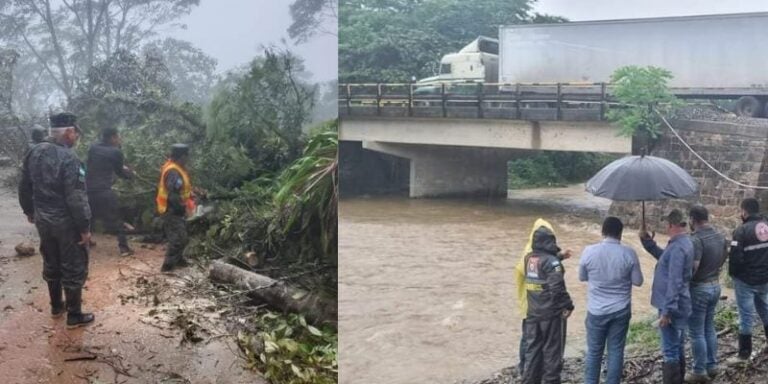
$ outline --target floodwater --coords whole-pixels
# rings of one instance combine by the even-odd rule
[[[509,200],[486,201],[410,199],[404,198],[358,198],[342,200],[340,205],[339,244],[340,383],[389,383],[450,383],[487,377],[502,368],[516,364],[521,326],[513,274],[533,223],[540,216],[554,224],[560,247],[574,251],[573,258],[565,262],[567,287],[577,308],[569,320],[566,354],[579,355],[585,348],[584,326],[587,284],[578,281],[577,264],[583,247],[601,240],[600,229],[601,217],[607,210],[609,202],[586,195],[581,186],[570,188],[512,192]],[[656,313],[649,304],[651,279],[655,260],[642,250],[636,231],[626,230],[624,241],[638,252],[646,283],[633,291],[633,319],[644,318]]]
[[[34,226],[25,221],[14,193],[0,186],[0,319],[0,384],[48,383],[52,384],[97,383],[266,383],[258,374],[245,369],[235,344],[223,325],[223,313],[210,309],[214,304],[205,297],[190,293],[186,281],[206,279],[203,271],[187,268],[174,275],[159,274],[163,256],[163,247],[142,247],[134,243],[135,256],[122,258],[117,255],[116,240],[111,236],[96,236],[97,246],[91,250],[89,277],[83,293],[83,309],[95,312],[96,320],[91,326],[67,331],[64,317],[56,319],[50,317],[47,287],[41,276],[42,262],[40,254],[23,258],[15,256],[14,245],[24,240],[37,243]],[[186,342],[183,335],[190,332],[203,340],[197,343]],[[173,325],[174,319],[185,320],[184,329]]]

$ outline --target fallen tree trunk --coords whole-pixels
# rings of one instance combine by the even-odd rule
[[[325,299],[316,294],[310,293],[302,289],[293,287],[280,280],[276,280],[266,276],[254,273],[218,260],[211,262],[210,278],[215,281],[234,285],[238,288],[247,291],[247,295],[255,300],[265,303],[279,310],[303,314],[308,321],[317,324],[327,324],[337,328],[337,304]]]

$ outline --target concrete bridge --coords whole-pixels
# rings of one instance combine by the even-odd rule
[[[439,92],[423,93],[413,84],[341,84],[339,90],[340,137],[343,156],[345,150],[357,153],[356,161],[366,161],[364,149],[392,156],[387,164],[405,161],[408,169],[408,194],[412,197],[480,195],[485,196],[507,196],[507,162],[514,158],[529,155],[534,151],[565,151],[631,153],[631,139],[617,136],[617,130],[604,121],[605,113],[611,100],[608,84],[490,84],[466,83],[440,87]],[[371,182],[374,176],[364,175]]]
[[[412,197],[466,195],[507,196],[507,161],[542,150],[629,153],[639,145],[616,135],[617,130],[604,121],[605,113],[612,102],[609,84],[516,84],[505,87],[474,84],[448,88],[444,85],[438,94],[419,94],[413,84],[344,84],[339,90],[341,193],[350,186],[372,183],[380,190],[403,191]],[[671,122],[684,141],[719,171],[748,186],[768,186],[768,119],[731,118],[721,115],[717,121],[677,120]],[[729,232],[739,221],[737,208],[744,197],[758,197],[763,208],[768,207],[768,191],[737,185],[721,177],[696,157],[668,129],[664,129],[652,154],[675,162],[691,174],[700,186],[698,195],[685,200],[647,203],[649,222],[653,223],[671,207],[685,208],[693,202],[709,207],[712,222]],[[613,203],[610,213],[621,217],[628,225],[636,225],[639,220],[637,203]]]
[[[339,139],[345,142],[358,142],[361,148],[409,160],[409,173],[408,189],[410,197],[457,196],[479,195],[484,196],[507,196],[507,162],[513,158],[523,156],[528,152],[540,150],[621,153],[631,153],[631,139],[618,136],[615,128],[602,121],[539,121],[487,119],[406,118],[402,117],[348,116],[341,119]],[[342,151],[355,149],[348,144]]]

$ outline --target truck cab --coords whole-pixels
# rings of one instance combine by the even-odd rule
[[[498,59],[499,45],[497,39],[481,36],[464,47],[459,52],[447,54],[441,58],[439,74],[435,76],[422,79],[416,82],[415,94],[425,94],[440,93],[443,84],[452,88],[461,83],[482,83],[487,82],[496,83],[498,76]]]

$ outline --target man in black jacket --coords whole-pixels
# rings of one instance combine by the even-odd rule
[[[741,204],[743,224],[734,231],[731,243],[729,259],[729,272],[733,280],[740,322],[739,351],[736,357],[728,360],[728,363],[743,363],[748,361],[752,351],[752,332],[755,309],[768,335],[768,222],[759,213],[759,202],[753,198],[745,198]]]
[[[564,346],[564,325],[574,308],[572,301],[565,287],[563,266],[557,256],[560,250],[556,243],[555,235],[547,227],[540,227],[534,232],[532,246],[533,250],[525,259],[526,270],[527,312],[524,328],[524,334],[527,344],[525,355],[525,368],[522,379],[524,384],[552,383],[557,384],[561,382],[562,361]]]
[[[133,175],[132,171],[124,165],[124,157],[120,148],[121,140],[118,130],[112,127],[106,127],[101,132],[101,140],[91,145],[88,154],[86,182],[88,197],[92,210],[94,221],[99,220],[103,222],[108,233],[117,235],[119,252],[121,256],[128,256],[134,253],[128,244],[119,210],[118,197],[112,189],[115,179],[114,175],[124,179],[131,179]]]
[[[85,171],[73,148],[79,139],[80,134],[75,115],[68,113],[60,113],[50,117],[52,138],[32,148],[25,157],[22,170],[22,179],[19,186],[19,198],[21,207],[29,222],[35,224],[40,238],[40,250],[43,257],[43,277],[48,284],[52,314],[55,318],[64,312],[64,304],[62,296],[62,286],[66,297],[67,323],[69,328],[93,323],[94,315],[81,312],[81,299],[82,289],[88,273],[88,248],[90,237],[90,224],[91,214],[85,189]]]

